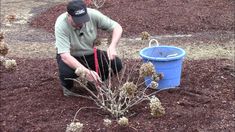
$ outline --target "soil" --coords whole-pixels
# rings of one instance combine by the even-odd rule
[[[153,131],[234,131],[234,98],[233,94],[235,85],[234,84],[234,70],[231,60],[200,60],[196,61],[185,61],[182,76],[180,88],[167,91],[162,91],[156,95],[161,101],[166,110],[166,114],[164,116],[157,118],[152,117],[148,106],[148,102],[144,102],[131,109],[130,115],[135,114],[129,118],[130,125],[136,129],[126,128],[120,128],[114,125],[110,128],[106,128],[103,124],[103,118],[106,117],[102,111],[89,109],[82,111],[78,114],[77,119],[85,125],[84,131],[136,131],[144,131],[148,132]],[[54,59],[45,59],[41,60],[14,58],[18,61],[18,66],[16,72],[4,71],[1,66],[1,87],[1,102],[1,130],[14,132],[19,131],[50,131],[59,132],[65,131],[66,125],[70,123],[78,109],[82,107],[95,107],[94,103],[86,99],[74,97],[67,97],[63,96],[61,91],[57,73],[57,65]],[[137,61],[125,61],[125,65],[130,68]],[[126,77],[130,73],[133,78],[137,73],[133,70],[132,72],[126,72]]]
[[[98,10],[115,20],[121,24],[124,30],[123,37],[127,37],[134,36],[141,34],[141,32],[146,31],[153,35],[162,34],[186,34],[198,32],[215,31],[221,30],[228,31],[234,31],[235,28],[234,23],[234,10],[235,2],[231,0],[191,0],[157,0],[117,0],[119,1],[111,0],[107,0],[104,6]],[[42,13],[34,19],[32,20],[31,25],[37,28],[42,28],[50,32],[54,32],[54,24],[56,19],[61,13],[66,11],[66,4],[62,3],[51,8],[46,13]]]
[[[185,37],[176,42],[174,38],[170,40],[174,45],[182,41],[182,46],[187,45],[190,47],[185,47],[188,55],[194,55],[193,59],[186,58],[184,62],[182,72],[181,83],[180,88],[163,91],[156,95],[161,101],[163,106],[166,110],[166,114],[157,118],[152,117],[148,106],[148,102],[143,102],[130,110],[129,127],[120,127],[114,123],[110,128],[106,128],[103,124],[104,117],[109,117],[101,110],[88,109],[80,112],[77,117],[80,122],[84,124],[84,131],[110,132],[111,131],[120,132],[131,131],[149,132],[164,131],[193,131],[197,132],[210,131],[216,132],[225,131],[232,132],[235,128],[235,105],[234,89],[235,85],[234,81],[235,77],[234,58],[234,17],[234,1],[230,0],[157,0],[105,0],[107,1],[103,7],[98,10],[118,21],[123,26],[125,38],[136,38],[143,31],[147,31],[153,36],[165,35],[172,34],[176,35],[183,34],[196,34],[193,39],[204,42],[194,43],[188,42],[192,39]],[[55,19],[61,13],[65,11],[65,5],[64,1],[58,0],[54,3],[46,0],[40,0],[48,4],[36,7],[31,6],[40,1],[34,0],[30,5],[24,4],[24,8],[30,8],[33,13],[33,17],[25,19],[26,23],[23,26],[14,22],[12,27],[1,25],[1,27],[7,30],[5,39],[9,46],[20,50],[11,49],[13,53],[9,52],[11,59],[15,59],[17,63],[17,69],[14,71],[9,71],[0,65],[0,131],[7,132],[37,132],[41,131],[50,132],[61,132],[65,131],[66,125],[71,122],[77,110],[82,107],[95,107],[94,103],[86,99],[74,97],[67,97],[63,96],[58,76],[58,71],[56,62],[52,56],[53,52],[48,48],[49,43],[54,40],[52,36]],[[134,47],[122,46],[127,43],[133,44],[132,39],[121,43],[122,48],[129,51],[138,51],[143,44],[143,41]],[[129,67],[142,61],[134,60],[123,60],[125,64]],[[200,52],[204,45],[211,45],[211,48],[205,50],[217,52],[215,55],[210,52]],[[126,76],[134,77],[138,71],[125,72]],[[3,0],[4,7],[9,7],[5,10],[11,10],[7,3],[13,4],[13,0],[8,2]],[[19,5],[25,2],[23,1],[15,3],[15,10],[22,10]],[[220,56],[222,51],[228,52],[232,56]],[[167,42],[171,38],[165,37],[162,40]],[[29,50],[30,45],[35,45],[33,50]],[[200,53],[201,57],[195,56],[196,52]],[[193,45],[197,47],[195,51],[192,49]],[[220,34],[215,36],[215,32]],[[213,41],[209,41],[211,36]],[[42,54],[33,54],[36,52]],[[24,11],[22,14],[27,15]],[[13,30],[20,28],[20,30]]]

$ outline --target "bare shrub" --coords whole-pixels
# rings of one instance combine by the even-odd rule
[[[113,77],[111,75],[112,72],[110,67],[109,75],[109,79],[104,82],[95,85],[97,90],[95,92],[90,90],[82,80],[87,80],[82,75],[76,79],[69,78],[76,83],[83,87],[89,94],[88,96],[81,95],[79,96],[94,101],[97,106],[96,109],[100,109],[106,112],[110,113],[111,118],[117,119],[116,120],[119,125],[128,126],[128,115],[130,115],[129,110],[133,107],[144,101],[150,101],[150,111],[152,116],[157,117],[165,113],[165,109],[161,105],[160,100],[153,96],[162,90],[156,90],[151,93],[147,93],[147,86],[144,87],[143,85],[145,82],[140,81],[142,77],[151,76],[152,83],[152,87],[158,87],[158,82],[162,76],[161,74],[155,72],[153,64],[150,62],[148,62],[143,64],[139,63],[133,64],[131,68],[124,65],[124,67],[120,73],[117,76]],[[139,72],[139,76],[134,79],[131,79],[133,71],[127,71],[127,69],[131,69],[137,71],[137,75]],[[112,124],[108,119],[104,120],[104,126],[108,126]],[[79,111],[85,107],[80,108],[75,115],[73,122],[74,122]],[[118,82],[117,85],[112,85],[112,81]],[[126,75],[127,72],[131,74]],[[141,67],[138,70],[137,67]]]

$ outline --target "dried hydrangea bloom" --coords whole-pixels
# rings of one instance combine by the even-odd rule
[[[164,115],[165,113],[165,108],[161,106],[162,107],[157,108],[159,109],[154,109],[151,111],[151,115],[155,116],[153,117],[158,117]]]
[[[159,84],[155,81],[151,81],[150,86],[149,87],[153,89],[157,89],[157,88]]]
[[[128,126],[129,124],[128,118],[124,117],[120,118],[119,117],[118,123],[119,125],[124,126]]]
[[[79,68],[78,67],[75,71],[76,75],[82,78],[85,78],[86,76],[85,72],[81,69]]]
[[[67,132],[82,132],[83,126],[83,124],[79,122],[73,122],[67,126],[66,131]]]
[[[164,74],[163,73],[159,73],[159,75],[158,75],[160,79],[160,80],[164,78]]]
[[[84,70],[82,70],[79,68],[78,67],[75,71],[75,72],[78,77],[77,79],[76,77],[76,80],[85,85],[87,85],[88,81],[86,77],[86,72],[85,74]]]
[[[137,86],[132,82],[127,82],[122,86],[121,90],[123,90],[123,92],[129,96],[133,96],[137,90]]]
[[[152,78],[153,81],[158,82],[160,79],[159,74],[155,73],[153,73]]]
[[[144,77],[148,76],[152,76],[155,72],[155,70],[154,66],[151,62],[147,62],[147,63],[142,64],[139,71],[140,76]]]
[[[16,20],[16,15],[12,14],[11,15],[7,15],[6,18],[9,22],[12,22]]]
[[[111,126],[112,122],[110,119],[104,119],[103,122],[103,124],[107,127]]]
[[[0,32],[0,42],[2,42],[4,38],[4,33],[2,32]]]
[[[2,41],[1,43],[0,41],[0,56],[5,56],[8,52],[8,48],[6,44]]]
[[[147,32],[145,31],[141,33],[141,40],[149,40],[150,34]]]
[[[151,115],[155,116],[153,117],[158,117],[165,114],[165,109],[161,104],[160,100],[155,96],[154,96],[150,99],[150,103]]]
[[[100,38],[96,38],[93,43],[95,46],[100,46],[102,43]]]
[[[16,61],[12,59],[13,60],[4,60],[6,61],[2,64],[4,65],[6,69],[11,69],[11,70],[15,69],[17,65]]]

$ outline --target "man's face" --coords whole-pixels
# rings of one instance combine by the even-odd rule
[[[83,25],[83,23],[79,24],[77,24],[73,21],[72,16],[68,14],[68,22],[74,27],[78,29],[81,29]]]

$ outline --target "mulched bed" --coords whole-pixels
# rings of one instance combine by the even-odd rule
[[[105,4],[102,8],[98,9],[103,13],[112,18],[121,24],[124,30],[123,37],[137,36],[141,34],[141,32],[146,31],[152,35],[169,34],[186,34],[198,32],[217,31],[219,30],[234,31],[235,27],[234,22],[234,10],[235,2],[232,0],[106,0]],[[52,33],[53,33],[54,29],[54,24],[57,17],[61,13],[66,11],[65,2],[50,8],[45,12],[40,13],[30,22],[31,26],[38,28],[42,28]]]
[[[185,61],[183,67],[181,85],[179,89],[174,89],[167,91],[163,91],[157,94],[163,105],[166,109],[166,114],[158,118],[151,117],[148,106],[148,102],[144,102],[132,109],[131,112],[136,114],[129,118],[130,124],[133,128],[121,128],[114,125],[110,128],[105,128],[102,123],[104,116],[101,110],[85,110],[80,112],[77,117],[85,126],[84,131],[100,131],[104,132],[115,131],[144,131],[148,132],[159,131],[233,131],[235,127],[234,124],[234,110],[233,106],[234,102],[234,82],[234,77],[230,74],[234,74],[233,62],[230,60],[210,60]],[[62,95],[58,78],[57,65],[54,59],[32,60],[30,59],[14,58],[18,64],[17,70],[12,72],[4,70],[3,66],[0,67],[0,81],[1,87],[0,92],[1,100],[0,131],[18,132],[39,131],[61,132],[65,131],[66,125],[69,124],[78,109],[82,107],[96,106],[93,102],[86,99],[73,97],[66,97]],[[129,69],[133,65],[140,62],[136,60],[124,61]],[[137,73],[137,71],[127,72],[126,75],[131,74],[133,78]]]

